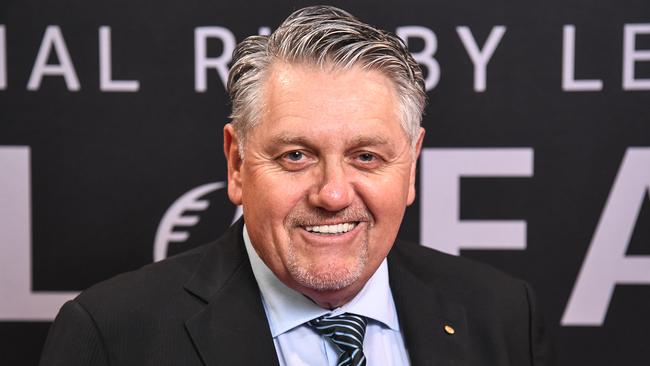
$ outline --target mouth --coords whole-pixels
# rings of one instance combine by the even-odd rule
[[[347,222],[345,223],[341,223],[329,225],[325,225],[305,226],[304,228],[307,232],[324,235],[338,235],[346,233],[353,230],[360,222]]]

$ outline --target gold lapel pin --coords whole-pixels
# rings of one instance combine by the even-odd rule
[[[447,334],[451,335],[455,334],[455,329],[451,326],[447,324],[445,325],[444,326],[444,330]]]

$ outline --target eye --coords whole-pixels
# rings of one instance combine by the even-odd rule
[[[374,153],[365,151],[362,151],[355,154],[352,161],[356,166],[362,169],[369,170],[376,169],[382,166],[384,161],[380,156]]]
[[[376,156],[370,153],[362,153],[358,155],[358,159],[363,162],[366,163],[372,162],[376,160],[377,159]]]
[[[293,150],[282,153],[277,159],[278,164],[288,171],[299,171],[304,169],[312,165],[315,161],[315,157],[307,151],[299,150]]]
[[[304,158],[304,154],[300,151],[292,151],[284,155],[289,160],[295,162],[299,161]]]

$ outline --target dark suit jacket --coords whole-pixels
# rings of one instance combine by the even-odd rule
[[[92,287],[63,306],[52,326],[42,354],[41,365],[132,365],[136,366],[151,365],[277,365],[278,361],[257,285],[244,247],[240,222],[230,229],[216,242],[122,275]],[[397,241],[388,257],[389,278],[407,348],[412,365],[521,366],[550,364],[548,346],[530,288],[523,282],[512,278],[488,266],[444,254],[418,245]],[[454,327],[454,335],[445,332],[445,324]]]

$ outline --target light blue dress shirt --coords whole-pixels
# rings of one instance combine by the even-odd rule
[[[328,340],[318,334],[305,323],[310,320],[326,314],[336,315],[347,312],[362,315],[368,318],[368,324],[364,341],[364,351],[368,366],[398,366],[409,365],[407,350],[401,333],[396,310],[389,284],[387,263],[385,259],[360,292],[347,304],[332,310],[321,308],[305,296],[283,284],[264,263],[253,248],[245,226],[242,234],[254,275],[261,291],[262,300],[278,357],[281,366],[328,366],[335,365],[340,351]]]

